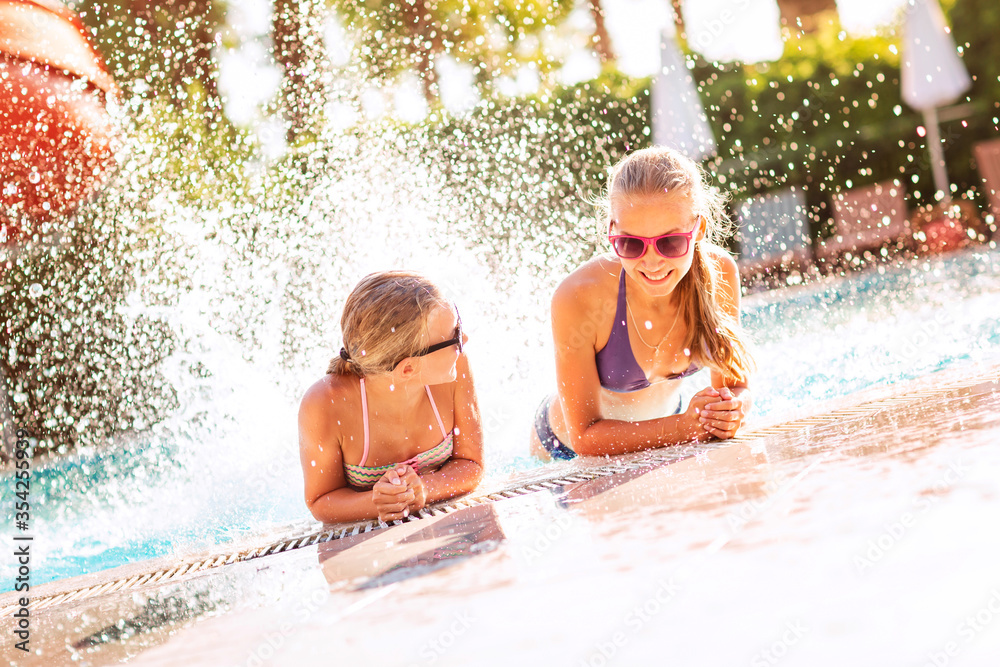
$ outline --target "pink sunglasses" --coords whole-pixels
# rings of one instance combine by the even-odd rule
[[[645,255],[649,245],[653,245],[657,253],[664,258],[674,258],[686,255],[690,248],[691,239],[698,225],[690,231],[685,233],[670,233],[654,237],[645,237],[622,234],[610,234],[610,224],[608,238],[615,252],[620,258],[629,259],[637,259]]]

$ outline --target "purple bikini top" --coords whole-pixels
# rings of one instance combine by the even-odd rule
[[[601,386],[606,389],[617,392],[630,392],[640,390],[650,386],[648,379],[636,360],[631,347],[627,323],[627,310],[625,286],[625,272],[622,270],[620,279],[615,317],[612,330],[606,346],[596,353],[596,364]],[[700,368],[693,362],[684,372],[667,376],[666,380],[680,379],[696,373]]]

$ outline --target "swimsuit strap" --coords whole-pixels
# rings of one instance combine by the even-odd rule
[[[619,289],[616,310],[616,320],[620,319],[627,332],[627,309],[626,286],[626,273],[623,267],[620,273]]]
[[[433,398],[432,394],[429,388],[429,386],[425,385],[425,389],[431,404],[433,411],[442,433],[445,438],[447,438],[449,434],[445,428],[442,420]]]
[[[634,355],[631,350],[630,337],[627,323],[628,313],[627,309],[625,271],[621,269],[616,308],[612,331],[606,344],[601,353],[607,351],[606,356],[619,357],[623,359],[631,356],[634,362]],[[617,364],[613,361],[612,366]]]
[[[360,382],[364,436],[364,444],[363,455],[357,467],[364,467],[369,451],[369,425],[366,394],[364,378],[360,378]],[[431,392],[429,386],[425,385],[425,389],[432,407],[434,414],[442,433],[445,438],[449,435],[448,431],[444,427],[443,421],[437,408]]]
[[[601,386],[612,391],[621,392],[635,391],[648,387],[650,383],[644,371],[636,359],[632,349],[627,321],[628,315],[626,297],[626,274],[623,268],[620,274],[615,317],[607,343],[594,357]]]
[[[364,434],[364,446],[362,459],[358,465],[359,467],[363,467],[366,461],[369,450],[369,427],[366,395],[364,377],[360,378],[361,397]]]

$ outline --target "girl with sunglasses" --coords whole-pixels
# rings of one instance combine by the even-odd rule
[[[482,475],[482,431],[471,371],[462,347],[467,340],[456,308],[447,301],[433,283],[415,272],[393,271],[372,274],[362,279],[346,300],[341,322],[344,345],[324,376],[306,392],[299,410],[300,455],[305,481],[305,502],[316,519],[328,523],[377,518],[386,522],[405,518],[428,504],[474,490]]]
[[[706,185],[699,167],[680,153],[660,146],[631,153],[612,169],[605,199],[600,203],[602,225],[615,256],[597,257],[575,270],[557,287],[552,300],[552,322],[556,355],[558,393],[543,401],[536,415],[531,452],[542,458],[568,459],[580,455],[610,455],[711,438],[733,438],[751,406],[748,379],[754,364],[739,324],[740,285],[736,262],[718,243],[729,223],[721,196]],[[680,380],[702,368],[711,369],[711,386],[695,394],[686,410],[681,410]]]

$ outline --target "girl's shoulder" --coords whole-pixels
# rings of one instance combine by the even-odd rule
[[[553,296],[553,302],[584,304],[591,304],[602,301],[610,294],[617,296],[619,277],[622,269],[621,264],[617,259],[602,255],[589,260],[580,266],[563,279],[557,287]]]
[[[616,258],[597,257],[580,266],[560,283],[553,294],[550,311],[554,335],[558,345],[569,346],[574,349],[582,346],[588,348],[596,346],[609,335],[614,318],[621,265]]]
[[[336,412],[338,407],[342,405],[349,405],[354,399],[356,391],[355,386],[358,381],[357,377],[330,373],[321,378],[308,388],[304,394],[300,404],[300,413],[329,414]]]
[[[306,390],[299,407],[298,420],[301,452],[307,452],[314,460],[324,449],[323,444],[337,444],[334,448],[327,447],[325,456],[331,456],[342,449],[343,434],[353,429],[360,430],[361,417],[359,399],[350,393],[350,382],[354,378],[332,374],[327,374],[317,381]]]

